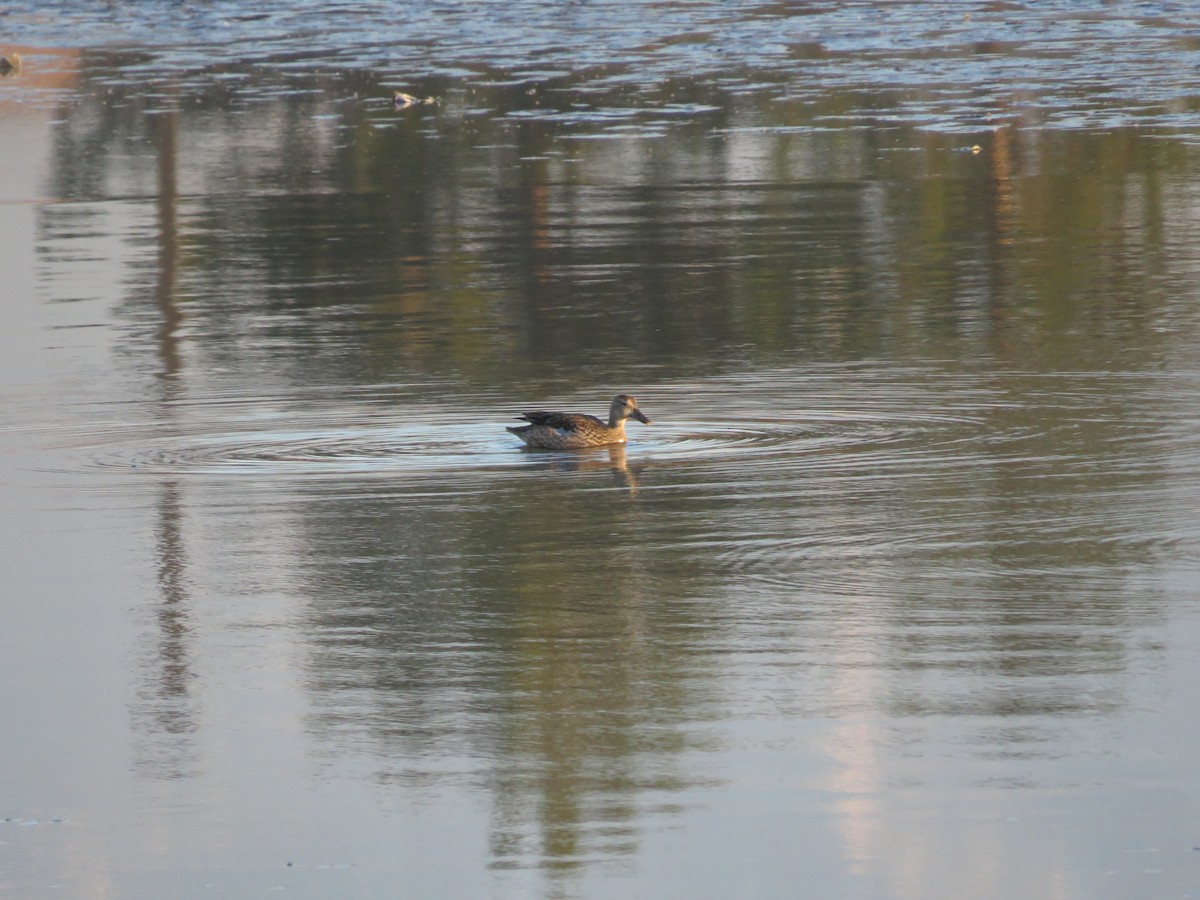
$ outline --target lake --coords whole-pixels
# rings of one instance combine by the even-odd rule
[[[0,260],[7,316],[0,337],[0,654],[0,892],[15,897],[574,897],[1103,898],[1200,896],[1200,716],[1200,134],[1200,13],[1179,2],[551,2],[108,4],[17,0],[0,17]],[[557,409],[602,415],[617,392],[633,393],[653,424],[629,423],[628,443],[579,451],[531,451],[505,430],[524,410]]]

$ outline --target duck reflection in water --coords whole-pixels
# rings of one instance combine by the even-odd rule
[[[536,457],[541,464],[536,467],[555,472],[598,472],[606,470],[610,472],[615,487],[627,489],[631,497],[637,495],[640,484],[640,475],[645,465],[629,466],[625,444],[612,444],[603,447],[591,448],[568,454],[530,453],[531,460]]]

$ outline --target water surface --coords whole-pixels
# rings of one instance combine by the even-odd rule
[[[8,302],[0,342],[1,675],[0,890],[21,897],[393,896],[781,896],[799,884],[820,897],[1190,896],[1200,891],[1195,770],[1200,480],[1197,94],[1191,73],[1200,21],[1186,4],[526,4],[393,4],[15,5],[2,18],[23,63],[0,81],[0,257]],[[629,446],[574,453],[527,452],[504,429],[522,409],[559,407],[597,413],[618,390],[635,393],[654,425],[629,424]],[[396,108],[393,90],[435,101]]]

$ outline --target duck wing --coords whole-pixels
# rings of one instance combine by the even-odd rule
[[[597,417],[581,414],[540,411],[532,411],[524,413],[517,417],[534,425],[549,427],[565,431],[577,431],[586,430],[597,426],[606,427]]]

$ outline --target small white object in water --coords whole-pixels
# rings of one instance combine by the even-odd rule
[[[421,98],[404,92],[396,91],[393,96],[393,102],[394,108],[398,110],[420,105],[432,105],[436,103],[436,98],[430,97]]]

